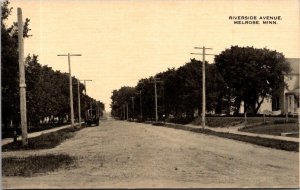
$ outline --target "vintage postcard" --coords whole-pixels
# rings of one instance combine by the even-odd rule
[[[1,0],[1,87],[2,189],[49,189],[60,188],[64,189],[141,188],[299,188],[299,66],[300,62],[299,1],[293,0],[96,0]]]

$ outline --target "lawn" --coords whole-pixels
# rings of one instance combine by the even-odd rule
[[[2,161],[2,176],[23,176],[30,177],[36,175],[34,174],[39,174],[48,172],[52,172],[62,168],[69,168],[73,166],[75,166],[74,158],[71,157],[67,155],[61,154],[57,155],[49,154],[47,155],[35,156],[23,157],[25,158],[19,157],[13,157],[3,158]]]
[[[193,128],[183,125],[177,124],[166,124],[162,127],[167,127],[171,128],[178,129],[195,132],[204,134],[209,135],[236,140],[239,141],[245,142],[262,146],[272,148],[289,151],[293,151],[298,152],[299,150],[299,143],[297,142],[286,141],[275,139],[264,138],[258,137],[248,136],[223,132],[219,132],[213,131],[209,129],[195,128],[197,129]]]
[[[39,132],[37,131],[42,131],[59,127],[69,124],[69,123],[56,124],[56,123],[54,124],[40,124],[37,126],[28,126],[28,133]],[[9,127],[7,128],[2,128],[2,139],[5,138],[13,138],[14,134],[14,132],[15,128],[11,128]],[[20,135],[22,134],[21,129],[22,128],[17,128],[17,134]]]
[[[2,151],[4,152],[8,151],[25,150],[44,149],[54,148],[55,147],[60,144],[67,139],[71,138],[76,134],[74,133],[82,129],[84,127],[79,128],[67,127],[69,128],[60,129],[60,130],[44,134],[42,134],[39,136],[33,138],[29,138],[28,141],[28,146],[23,146],[21,145],[21,141],[16,142],[18,143],[13,143],[13,142],[2,146]]]
[[[225,117],[217,116],[219,117],[211,116],[207,116],[206,119],[206,124],[211,127],[220,127],[235,126],[244,123],[245,119],[244,117]],[[265,120],[266,122],[275,123],[285,123],[285,117],[266,117]],[[257,117],[247,117],[247,123],[248,125],[256,123],[263,123],[264,121],[263,117],[261,116],[262,117],[255,116]],[[201,121],[202,123],[200,116],[193,121],[194,126],[195,125],[201,125]],[[296,123],[298,120],[298,118],[294,117],[293,118],[289,118],[289,123]]]
[[[296,123],[288,123],[286,124],[269,124],[261,125],[250,127],[248,127],[240,129],[240,131],[253,133],[260,134],[264,134],[280,136],[282,132],[283,133],[294,133],[298,132],[298,134],[290,136],[298,138],[299,136],[299,125]]]

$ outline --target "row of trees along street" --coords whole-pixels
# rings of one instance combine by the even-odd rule
[[[272,93],[284,82],[284,74],[290,73],[290,67],[282,53],[264,48],[265,49],[259,49],[252,47],[244,47],[232,46],[215,56],[214,64],[210,64],[206,62],[206,107],[207,112],[216,114],[233,112],[237,116],[243,100],[245,112],[256,115],[264,99],[271,98]],[[125,86],[113,91],[111,107],[113,117],[121,119],[127,119],[127,109],[129,118],[148,120],[154,120],[155,116],[155,97],[153,80],[158,77],[162,83],[157,83],[158,116],[160,120],[166,118],[172,121],[181,120],[191,121],[195,117],[197,117],[197,110],[201,110],[202,104],[202,62],[192,58],[189,62],[177,69],[172,68],[148,78],[141,79],[135,87],[129,87]],[[198,115],[201,116],[201,111],[198,111]]]
[[[52,68],[45,65],[43,66],[39,63],[37,55],[28,55],[25,60],[26,84],[27,113],[28,123],[28,127],[33,128],[45,123],[52,124],[56,123],[61,124],[70,121],[69,88],[69,78],[68,73],[63,73],[59,71],[54,71]],[[2,11],[1,24],[1,42],[2,46],[1,51],[1,77],[2,82],[1,87],[2,99],[1,103],[2,107],[2,137],[11,132],[12,128],[20,126],[20,117],[19,78],[18,51],[18,34],[17,23],[15,23],[11,26],[7,26],[5,22],[11,13],[12,8],[9,7],[9,1],[3,1],[1,7]],[[89,108],[91,103],[93,107],[100,105],[101,110],[104,110],[104,104],[90,97],[84,93],[85,87],[81,82],[80,84],[81,110],[81,115],[84,116],[84,111]],[[72,77],[73,84],[74,108],[75,118],[78,118],[78,106],[77,78]],[[26,38],[30,37],[29,32],[30,32],[29,25],[30,19],[25,19],[23,35]]]

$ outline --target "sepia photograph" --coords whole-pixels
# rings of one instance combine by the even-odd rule
[[[300,0],[1,0],[1,144],[1,189],[135,189],[246,188],[299,188],[299,129],[300,23]]]

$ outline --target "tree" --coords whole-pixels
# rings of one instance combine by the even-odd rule
[[[67,115],[70,119],[69,90],[69,77],[67,73],[62,73],[59,71],[55,71],[50,67],[46,66],[42,66],[38,61],[38,56],[34,55],[31,58],[30,54],[26,59],[26,73],[27,95],[27,99],[28,103],[27,110],[29,126],[31,125],[35,126],[39,124],[41,120],[44,120],[45,118],[49,119],[50,123],[54,123],[56,118],[60,124],[65,120]],[[95,109],[99,104],[102,111],[104,110],[104,105],[103,103],[83,94],[84,90],[84,86],[81,82],[79,85],[79,90],[81,101],[81,115],[84,116],[84,111],[90,108],[90,102]],[[74,103],[74,114],[77,119],[78,117],[78,96],[77,81],[79,80],[72,76],[73,85],[74,85],[73,91]]]
[[[41,76],[41,71],[42,67],[38,62],[36,54],[35,56],[34,54],[32,58],[29,54],[27,57],[25,61],[26,82],[27,88],[26,87],[27,94],[26,92],[27,100],[27,110],[28,126],[37,125],[39,122],[41,118],[40,112],[41,112],[41,103],[38,98],[41,92],[40,91],[39,84]]]
[[[239,110],[241,102],[243,101],[245,106],[244,108],[246,112],[253,113],[257,113],[264,99],[272,94],[273,91],[279,83],[284,82],[283,75],[290,72],[290,68],[285,59],[284,55],[281,53],[264,48],[265,49],[258,49],[251,47],[244,47],[232,46],[231,48],[225,50],[215,57],[215,62],[219,71],[230,90],[229,91],[230,95],[234,100],[235,113],[237,114]]]
[[[136,95],[136,91],[135,88],[126,86],[125,86],[123,87],[122,87],[118,90],[113,90],[113,93],[111,97],[112,101],[111,105],[112,111],[111,113],[113,117],[124,118],[123,110],[123,106],[127,104],[129,104],[128,107],[129,117],[131,117],[133,116],[132,111],[130,108],[131,102],[131,97],[135,96]]]
[[[69,77],[67,73],[62,73],[59,71],[54,71],[52,68],[45,65],[43,66],[39,63],[37,55],[28,55],[25,60],[27,108],[28,123],[30,127],[34,127],[40,124],[40,121],[47,119],[53,124],[57,118],[59,123],[63,123],[67,116],[70,118],[69,91]],[[20,121],[19,94],[19,75],[18,52],[18,36],[17,23],[15,23],[9,27],[6,26],[5,22],[11,13],[12,8],[9,7],[9,1],[4,1],[1,5],[2,12],[1,25],[1,42],[2,48],[1,65],[2,83],[1,87],[2,97],[1,101],[2,109],[2,132],[6,133],[11,122],[16,127],[18,126]],[[93,102],[94,109],[99,104],[103,112],[104,108],[104,104],[91,98],[91,97],[83,95],[84,85],[80,82],[80,95],[82,98],[81,104],[82,112],[89,108],[89,102]],[[78,95],[77,88],[73,88],[74,102],[75,114],[78,114],[78,102],[77,97]],[[24,26],[24,31],[23,35],[25,38],[30,36],[29,34],[29,19],[26,19]],[[77,83],[77,79],[73,76],[73,83]]]
[[[228,105],[225,104],[228,103],[223,100],[225,100],[227,95],[228,95],[228,88],[223,78],[219,72],[215,64],[207,64],[206,69],[206,103],[207,101],[206,107],[207,111],[214,111],[218,114],[222,113],[223,108],[228,110]]]
[[[161,118],[162,113],[163,114],[167,115],[173,114],[171,115],[176,115],[178,108],[177,110],[178,95],[180,92],[178,89],[178,77],[177,77],[175,68],[170,69],[170,67],[167,71],[159,73],[155,76],[158,78],[163,82],[162,84],[158,84],[160,88],[158,88],[158,107],[164,108],[162,109],[158,109],[158,113]],[[152,93],[153,95],[153,91],[152,89]]]
[[[202,95],[201,93],[202,91],[202,71],[201,73],[202,67],[202,62],[191,58],[190,62],[187,63],[183,66],[179,67],[177,71],[176,71],[177,92],[178,90],[177,97],[177,102],[179,103],[176,107],[175,105],[176,111],[176,116],[180,118],[182,114],[186,115],[189,117],[193,117],[195,108],[196,109],[200,109],[202,105],[201,99]]]
[[[178,68],[174,74],[175,75],[168,75],[165,86],[166,90],[166,101],[173,100],[173,103],[169,106],[175,108],[174,112],[177,117],[183,114],[190,118],[194,118],[194,111],[196,110],[201,110],[202,106],[202,67],[203,63],[195,59],[191,59],[188,63]],[[215,64],[209,64],[206,62],[206,97],[206,107],[207,111],[215,111],[215,110],[219,104],[220,100],[223,96],[224,89],[225,87],[224,82],[221,76],[217,70]],[[198,111],[199,116],[202,112]]]
[[[202,62],[191,58],[190,62],[189,62],[177,69],[172,68],[145,79],[141,79],[138,83],[136,87],[127,87],[138,92],[142,92],[142,103],[143,119],[155,119],[154,92],[153,78],[159,78],[163,83],[157,83],[158,114],[160,121],[163,117],[161,116],[165,115],[168,117],[172,115],[177,119],[181,119],[184,118],[191,121],[194,117],[194,110],[200,110],[202,106]],[[207,83],[206,82],[207,92],[207,110],[212,111],[220,107],[219,112],[221,111],[220,104],[224,98],[226,90],[226,86],[215,65],[206,63]],[[112,101],[112,115],[121,118],[123,108],[122,107],[126,99],[130,104],[131,102],[128,98],[133,95],[134,91],[130,93],[130,96],[125,95],[123,86],[122,88],[113,92]],[[136,105],[140,105],[140,95],[135,95],[137,101]],[[139,115],[138,109],[135,109],[135,116]]]

